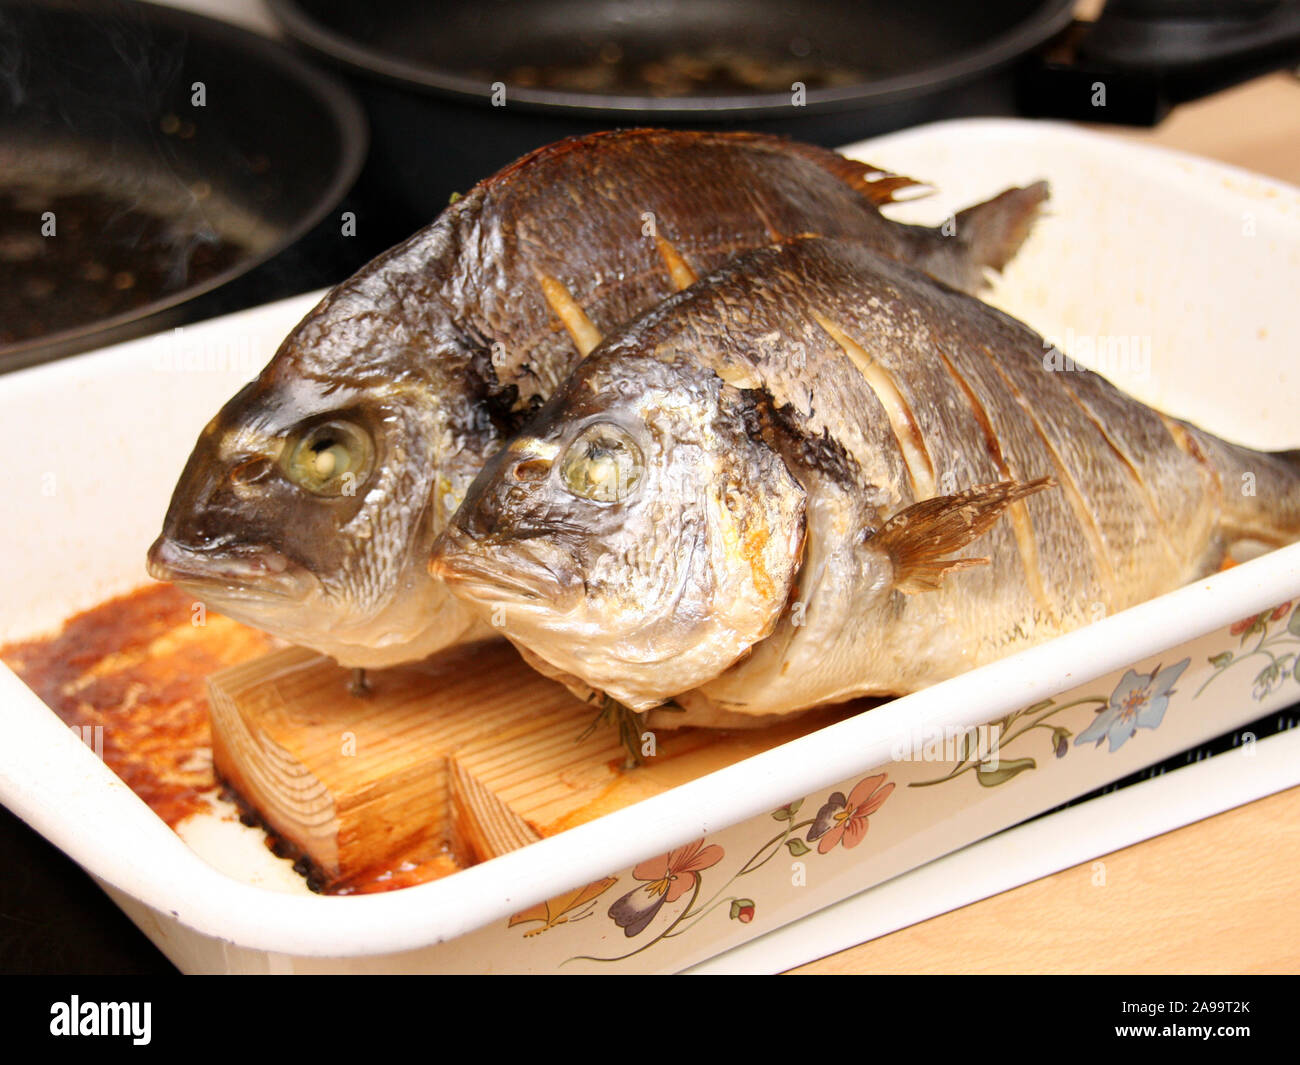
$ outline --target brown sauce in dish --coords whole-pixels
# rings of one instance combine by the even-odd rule
[[[155,584],[110,600],[68,619],[56,635],[0,646],[0,657],[69,727],[90,728],[82,737],[101,737],[104,762],[172,829],[194,813],[213,811],[210,800],[220,787],[213,770],[206,678],[211,673],[262,654],[281,644],[269,635],[209,612],[201,625],[192,624],[193,598],[170,584]],[[330,894],[365,894],[398,889],[449,875],[461,868],[449,852],[419,859],[395,855],[391,867],[370,870],[327,888]],[[300,858],[294,866],[314,890],[322,890],[321,880],[306,862],[268,832],[267,847],[282,857]],[[241,819],[252,825],[257,819],[246,811]]]
[[[211,674],[285,645],[264,633],[210,612],[199,626],[192,622],[194,599],[172,585],[157,583],[105,602],[67,620],[58,634],[0,646],[0,657],[68,726],[101,731],[103,761],[173,830],[194,813],[220,814],[212,799],[225,798],[229,817],[262,829],[268,850],[291,862],[311,890],[332,895],[372,894],[413,886],[446,876],[474,863],[473,855],[451,840],[440,845],[421,840],[386,855],[380,865],[330,879],[295,846],[268,828],[254,809],[215,776],[206,678]],[[622,757],[595,771],[608,773],[608,783],[563,816],[530,827],[545,838],[696,778],[723,765],[715,745],[724,736],[727,765],[862,710],[861,702],[816,710],[766,728],[734,731],[670,730],[661,736],[657,756],[634,774],[622,772]],[[581,791],[582,779],[569,782]]]
[[[270,637],[210,613],[202,627],[191,624],[192,599],[171,585],[155,585],[111,600],[70,618],[57,635],[0,647],[0,657],[69,727],[101,727],[103,760],[171,827],[208,806],[205,797],[214,787],[205,680],[209,673],[261,653],[273,646]]]

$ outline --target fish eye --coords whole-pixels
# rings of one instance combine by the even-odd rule
[[[585,428],[566,449],[560,468],[561,481],[570,492],[582,498],[601,503],[622,502],[632,494],[642,477],[644,462],[640,449],[628,433],[619,426],[609,423],[599,423]]]
[[[287,457],[283,464],[285,474],[291,482],[315,494],[333,496],[352,495],[369,474],[373,459],[373,447],[368,433],[351,422],[334,420],[314,425],[302,432],[285,450]]]

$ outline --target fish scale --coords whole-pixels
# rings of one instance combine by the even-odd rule
[[[970,469],[960,488],[1000,479],[989,464],[974,465],[988,450],[970,444],[983,439],[975,413],[936,351],[940,351],[975,395],[989,419],[1002,457],[1014,480],[1054,475],[1068,484],[1025,500],[1049,610],[1033,602],[1011,521],[1004,521],[957,557],[989,557],[991,565],[955,576],[939,592],[894,600],[900,612],[892,621],[894,673],[881,670],[871,689],[886,693],[915,686],[916,659],[923,659],[928,680],[948,674],[942,657],[965,668],[1121,609],[1204,574],[1202,547],[1170,560],[1158,538],[1146,535],[1150,509],[1126,467],[1098,448],[1099,433],[1064,390],[1056,372],[1044,370],[1042,340],[1019,323],[849,247],[812,241],[753,256],[730,272],[715,299],[726,301],[732,290],[774,283],[770,306],[782,306],[787,317],[823,317],[831,321],[885,370],[919,423],[920,437],[929,456],[962,454]],[[1197,498],[1203,474],[1165,431],[1142,457],[1142,465],[1177,473],[1172,486],[1180,498]],[[893,481],[908,464],[897,432],[878,433],[867,452],[860,441],[851,448],[868,482]],[[735,677],[702,690],[720,709],[750,711],[771,697],[752,698],[756,685],[742,664]],[[908,650],[913,611],[922,611],[962,633],[961,646]],[[860,374],[834,416],[848,419],[854,411],[868,424],[888,422],[876,391]],[[1150,416],[1148,411],[1089,373],[1091,389],[1105,394],[1121,418]],[[828,334],[814,358],[843,362],[839,341]],[[897,510],[917,501],[908,478],[900,478]],[[825,671],[829,675],[859,671],[862,664],[846,660]],[[855,677],[847,687],[818,697],[817,702],[860,689]],[[766,254],[784,265],[769,272],[760,261]],[[743,703],[723,694],[739,687],[748,693]],[[785,371],[775,357],[766,368],[779,378]],[[918,321],[918,305],[931,313]]]
[[[981,287],[983,267],[972,268],[972,259],[998,257],[989,249],[978,254],[934,229],[892,223],[877,212],[864,210],[864,197],[879,204],[908,179],[892,178],[874,190],[870,179],[882,173],[808,146],[752,134],[698,134],[689,160],[669,149],[683,136],[663,131],[633,131],[580,145],[552,145],[481,186],[481,201],[458,216],[461,252],[443,284],[444,299],[465,309],[465,327],[503,345],[494,367],[502,386],[516,385],[520,407],[551,392],[572,365],[570,337],[557,328],[553,310],[518,281],[544,275],[558,280],[600,333],[610,332],[677,290],[654,237],[665,241],[699,276],[763,243],[807,232],[863,240],[886,254],[921,261],[938,276],[963,287]],[[1009,205],[1042,199],[1042,191],[1027,190]],[[584,166],[574,167],[572,155],[582,150]]]
[[[916,687],[920,675],[936,680],[936,668],[963,669],[1092,618],[1094,602],[1113,609],[1096,560],[1085,552],[1061,552],[1061,544],[1077,545],[1081,538],[1079,517],[1056,491],[1025,500],[1039,557],[1051,560],[1080,553],[1071,566],[1048,567],[1049,604],[1035,603],[1011,522],[1002,522],[959,557],[990,557],[992,565],[965,573],[931,596],[894,599],[889,626],[892,673],[880,668],[869,690],[882,693]],[[912,307],[902,308],[898,282],[910,280],[884,270],[865,269],[855,253],[820,265],[832,275],[819,286],[810,286],[797,265],[803,252],[815,258],[821,247],[813,244],[753,255],[730,275],[715,298],[723,304],[776,278],[770,296],[750,303],[780,309],[777,327],[791,332],[796,320],[827,319],[880,365],[907,402],[928,456],[962,455],[960,488],[1001,479],[985,448],[970,445],[983,439],[975,413],[934,354],[935,330],[916,320]],[[887,511],[844,503],[853,520],[869,528],[918,500],[907,472],[909,462],[877,392],[845,356],[839,340],[824,329],[804,358],[834,383],[820,391],[835,400],[817,411],[808,431],[831,424],[861,470],[854,492],[868,485],[893,485]],[[792,673],[785,665],[806,655],[820,658],[818,703],[861,692],[862,663],[854,649],[878,637],[878,619],[870,619],[868,633],[840,635],[844,607],[827,611],[832,620],[827,633],[804,625],[794,629],[779,662],[756,656],[698,694],[723,711],[771,713]],[[985,353],[969,340],[944,335],[944,350],[994,418],[1002,456],[1016,479],[1027,480],[1057,471],[1045,443],[1019,409]],[[767,359],[764,383],[780,404],[788,374],[779,352]],[[913,611],[925,612],[925,648],[912,647]],[[1020,609],[1000,612],[997,625],[989,625],[988,603],[1016,601]],[[766,253],[784,265],[769,272],[758,262]],[[935,638],[945,630],[963,634],[956,642]],[[798,687],[808,688],[808,674],[796,669]],[[1036,337],[1031,352],[1042,353]]]

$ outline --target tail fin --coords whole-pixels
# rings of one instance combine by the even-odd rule
[[[988,269],[1001,270],[1015,255],[1029,234],[1049,191],[1047,183],[1042,181],[1023,188],[1010,188],[992,199],[965,209],[940,226],[899,225],[894,232],[898,239],[905,242],[905,250],[897,258],[964,292],[977,295],[988,286]]]
[[[1191,452],[1214,469],[1222,488],[1220,527],[1227,541],[1257,541],[1273,548],[1300,541],[1300,451],[1260,452],[1229,443],[1185,423],[1179,423],[1196,445]]]
[[[1026,187],[1008,189],[992,199],[965,209],[955,216],[957,236],[967,245],[972,262],[978,267],[1001,271],[1015,255],[1029,234],[1042,206],[1050,196],[1047,181],[1039,181]]]

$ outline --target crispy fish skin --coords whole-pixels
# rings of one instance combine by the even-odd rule
[[[662,716],[661,724],[724,724],[765,719],[860,695],[906,693],[1086,624],[1213,572],[1234,540],[1247,538],[1278,546],[1300,538],[1300,461],[1239,447],[1139,404],[1093,372],[1052,370],[1043,338],[1000,311],[849,242],[805,238],[740,257],[648,313],[585,360],[507,450],[485,467],[452,524],[435,545],[431,566],[466,601],[499,614],[506,634],[578,691],[600,690],[638,711],[672,698],[689,712]],[[606,477],[623,454],[636,460],[619,480]],[[588,498],[593,477],[617,486]],[[1254,474],[1256,494],[1239,491],[1243,473]]]
[[[909,181],[818,148],[761,135],[638,130],[573,139],[543,148],[475,187],[428,227],[332,290],[286,339],[266,369],[223,408],[203,432],[179,481],[149,564],[151,575],[183,584],[215,609],[355,666],[382,666],[417,659],[453,643],[489,633],[425,571],[429,549],[483,462],[603,335],[736,254],[795,233],[813,232],[859,239],[885,253],[909,259],[957,284],[978,287],[987,267],[1001,267],[1018,246],[1047,191],[1043,185],[1012,191],[957,216],[957,235],[888,221],[876,207]]]
[[[1001,269],[1019,247],[1048,191],[1043,183],[1007,192],[958,214],[954,232],[891,222],[876,209],[913,182],[813,146],[750,133],[702,134],[644,130],[563,141],[539,150],[478,187],[482,207],[461,210],[460,252],[440,296],[459,310],[468,333],[498,347],[494,357],[476,367],[494,391],[506,391],[515,408],[530,407],[551,394],[587,347],[571,331],[557,328],[556,302],[567,297],[579,306],[599,337],[614,330],[735,255],[803,233],[853,239],[972,293],[986,286],[986,268]],[[682,153],[683,137],[692,137],[689,156]]]

